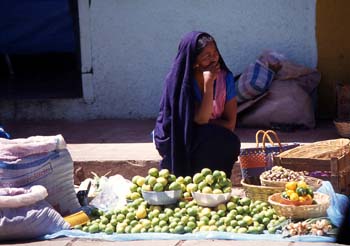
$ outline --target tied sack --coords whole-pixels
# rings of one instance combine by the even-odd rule
[[[27,138],[7,140],[9,139],[0,139],[0,188],[14,187],[15,188],[26,187],[32,185],[42,185],[47,189],[48,195],[47,200],[55,210],[64,216],[73,213],[79,209],[80,207],[74,188],[73,165],[73,161],[66,147],[66,143],[61,135],[55,136],[35,136]]]
[[[64,229],[69,229],[69,224],[65,222],[61,215],[56,212],[48,202],[44,200],[47,195],[47,191],[44,186],[37,185],[26,188],[0,188],[0,241],[7,240],[30,239],[41,237],[47,234],[51,234]]]
[[[268,131],[259,130],[256,134],[256,148],[242,148],[239,157],[242,176],[246,183],[256,185],[260,185],[260,176],[263,172],[272,168],[273,164],[273,157],[278,154],[282,152],[299,146],[299,144],[295,143],[282,145],[278,136],[273,130],[266,130]],[[263,134],[262,141],[262,147],[259,146],[259,136]],[[276,146],[269,134],[272,134],[277,142]],[[270,143],[272,145],[267,146],[266,143],[266,138]]]
[[[251,100],[265,93],[269,88],[274,77],[275,73],[259,60],[256,60],[255,63],[251,63],[244,71],[240,76],[238,80],[235,84],[235,88],[237,93],[237,100],[238,104]]]

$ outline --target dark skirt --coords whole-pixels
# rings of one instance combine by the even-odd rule
[[[217,170],[224,171],[229,179],[231,176],[233,165],[238,158],[240,151],[240,139],[231,131],[223,127],[217,125],[209,124],[199,125],[195,124],[193,128],[193,134],[191,150],[191,158],[192,172],[193,174],[199,172],[204,168],[209,168],[212,170]]]

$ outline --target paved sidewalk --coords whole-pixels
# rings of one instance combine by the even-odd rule
[[[146,120],[101,120],[79,121],[53,121],[31,122],[6,122],[5,129],[11,134],[13,138],[19,138],[37,135],[51,135],[62,134],[67,143],[67,147],[74,161],[75,169],[75,184],[91,175],[91,170],[101,175],[111,171],[111,175],[120,174],[129,179],[136,174],[145,175],[147,170],[151,167],[157,166],[161,158],[155,148],[150,135],[155,123],[154,119]],[[283,143],[290,142],[311,142],[335,138],[339,137],[332,122],[328,121],[324,121],[319,123],[315,129],[309,130],[299,130],[292,132],[285,132],[277,131],[280,138]],[[240,138],[242,143],[242,147],[255,146],[255,134],[258,129],[252,128],[237,128],[236,133]],[[239,167],[235,165],[233,172],[239,173]]]
[[[93,160],[100,161],[109,161],[142,160],[147,161],[160,159],[152,141],[150,134],[153,129],[155,121],[153,118],[148,120],[101,120],[79,121],[52,121],[30,122],[5,122],[5,128],[12,136],[12,138],[19,138],[37,135],[51,135],[62,134],[68,144],[68,148],[72,156],[74,161],[89,161]],[[285,132],[277,131],[282,142],[311,142],[335,138],[339,138],[333,123],[329,121],[321,121],[315,129],[307,130],[298,130],[291,132]],[[238,128],[235,133],[240,137],[243,148],[255,144],[255,134],[258,129],[254,128]]]

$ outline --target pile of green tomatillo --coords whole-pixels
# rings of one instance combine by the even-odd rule
[[[129,201],[126,206],[120,209],[104,212],[99,210],[94,212],[90,221],[85,225],[75,226],[75,229],[80,229],[86,232],[94,233],[103,232],[107,234],[120,233],[141,233],[152,232],[175,233],[192,233],[200,231],[217,231],[239,233],[246,233],[259,234],[266,230],[270,233],[274,233],[284,225],[287,221],[285,217],[277,215],[272,207],[267,202],[259,201],[253,201],[249,198],[245,197],[232,196],[228,202],[220,204],[213,208],[199,206],[196,201],[191,199],[191,192],[197,191],[212,194],[217,194],[231,192],[232,183],[226,176],[224,172],[216,170],[212,171],[206,168],[192,177],[177,177],[170,173],[165,169],[159,170],[155,168],[151,168],[146,177],[136,176],[132,178],[132,183],[128,197]],[[170,205],[150,205],[142,198],[142,190],[149,191],[155,191],[178,190],[182,189],[182,197],[177,203]]]

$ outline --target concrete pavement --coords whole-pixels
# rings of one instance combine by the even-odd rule
[[[55,121],[19,122],[4,122],[4,127],[12,136],[12,138],[19,138],[37,135],[51,135],[62,134],[67,143],[67,147],[74,161],[75,169],[75,184],[81,180],[91,176],[91,170],[101,175],[111,171],[110,175],[121,174],[128,179],[137,174],[144,175],[149,168],[158,165],[160,157],[155,148],[150,135],[155,123],[155,119],[135,120],[120,120],[100,120],[78,121],[67,121],[59,120]],[[306,130],[298,130],[291,132],[285,132],[277,131],[282,143],[291,142],[311,142],[337,138],[339,137],[333,124],[331,121],[323,121],[318,123],[316,129]],[[255,146],[255,134],[258,129],[254,128],[237,128],[236,133],[240,138],[242,143],[242,147],[248,147]],[[234,172],[233,179],[238,178],[233,182],[239,185],[240,173],[238,165],[235,165],[233,171]]]

